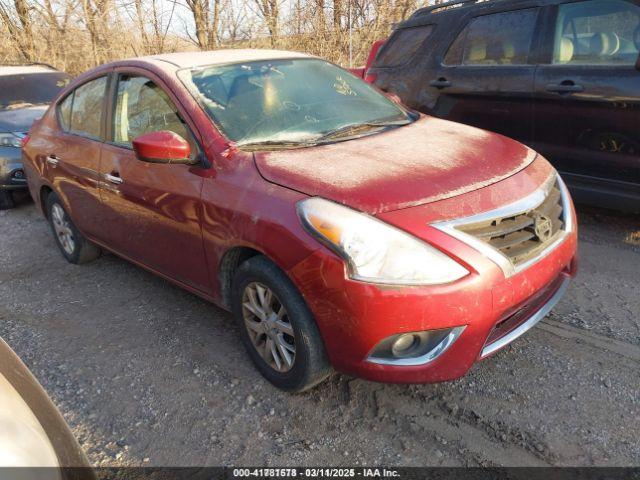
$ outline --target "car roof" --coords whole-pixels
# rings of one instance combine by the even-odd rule
[[[451,0],[443,3],[428,6],[417,9],[408,20],[419,19],[436,18],[461,15],[470,11],[489,10],[506,8],[509,9],[532,4],[532,0]],[[539,0],[536,2],[537,6],[556,3],[560,0]]]
[[[52,67],[44,65],[0,65],[0,76],[11,75],[18,75],[34,73],[48,73],[59,72]]]
[[[312,56],[304,53],[280,50],[260,49],[219,49],[221,50],[186,52],[179,52],[140,57],[134,60],[145,61],[157,61],[166,62],[171,64],[178,68],[194,68],[215,65],[244,62],[281,59],[298,58],[316,58]]]

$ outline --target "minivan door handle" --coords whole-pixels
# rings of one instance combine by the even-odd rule
[[[550,92],[557,93],[579,93],[584,91],[584,87],[575,83],[574,81],[570,80],[566,80],[558,84],[546,84],[546,90]]]
[[[46,162],[50,165],[54,167],[58,166],[60,160],[53,154],[46,157]]]
[[[430,86],[440,89],[451,87],[452,82],[443,77],[438,78],[438,79],[430,81]]]
[[[116,171],[111,174],[105,174],[105,179],[110,182],[116,184],[123,184],[123,180]]]

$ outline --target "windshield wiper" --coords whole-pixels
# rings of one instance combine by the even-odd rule
[[[368,130],[374,128],[378,128],[394,126],[402,126],[413,122],[409,119],[401,119],[403,120],[387,121],[379,121],[350,124],[342,127],[325,132],[315,139],[315,141],[322,141],[358,133],[363,130]]]
[[[263,141],[252,142],[242,143],[238,143],[237,148],[245,150],[273,149],[280,148],[292,148],[307,147],[316,145],[318,143],[315,141],[286,141],[267,140]]]

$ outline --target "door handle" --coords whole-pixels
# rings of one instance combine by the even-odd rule
[[[430,86],[440,89],[445,88],[451,87],[452,83],[444,77],[443,77],[438,78],[438,79],[430,81]]]
[[[557,84],[546,84],[546,90],[550,92],[559,93],[579,93],[584,91],[584,86],[576,84],[571,80],[567,80]]]
[[[50,165],[54,167],[58,166],[59,162],[59,159],[54,155],[50,155],[46,157],[46,162]]]
[[[112,183],[117,184],[121,184],[123,183],[123,179],[118,174],[114,172],[116,174],[106,174],[104,175],[106,180]]]

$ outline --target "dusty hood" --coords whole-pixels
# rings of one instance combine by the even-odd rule
[[[489,185],[511,176],[529,165],[535,159],[535,152],[521,144],[502,136],[471,127],[430,117],[424,117],[410,125],[354,140],[316,147],[270,152],[255,153],[256,164],[263,177],[274,183],[294,189],[312,196],[320,196],[372,214],[414,206],[463,194]]]

